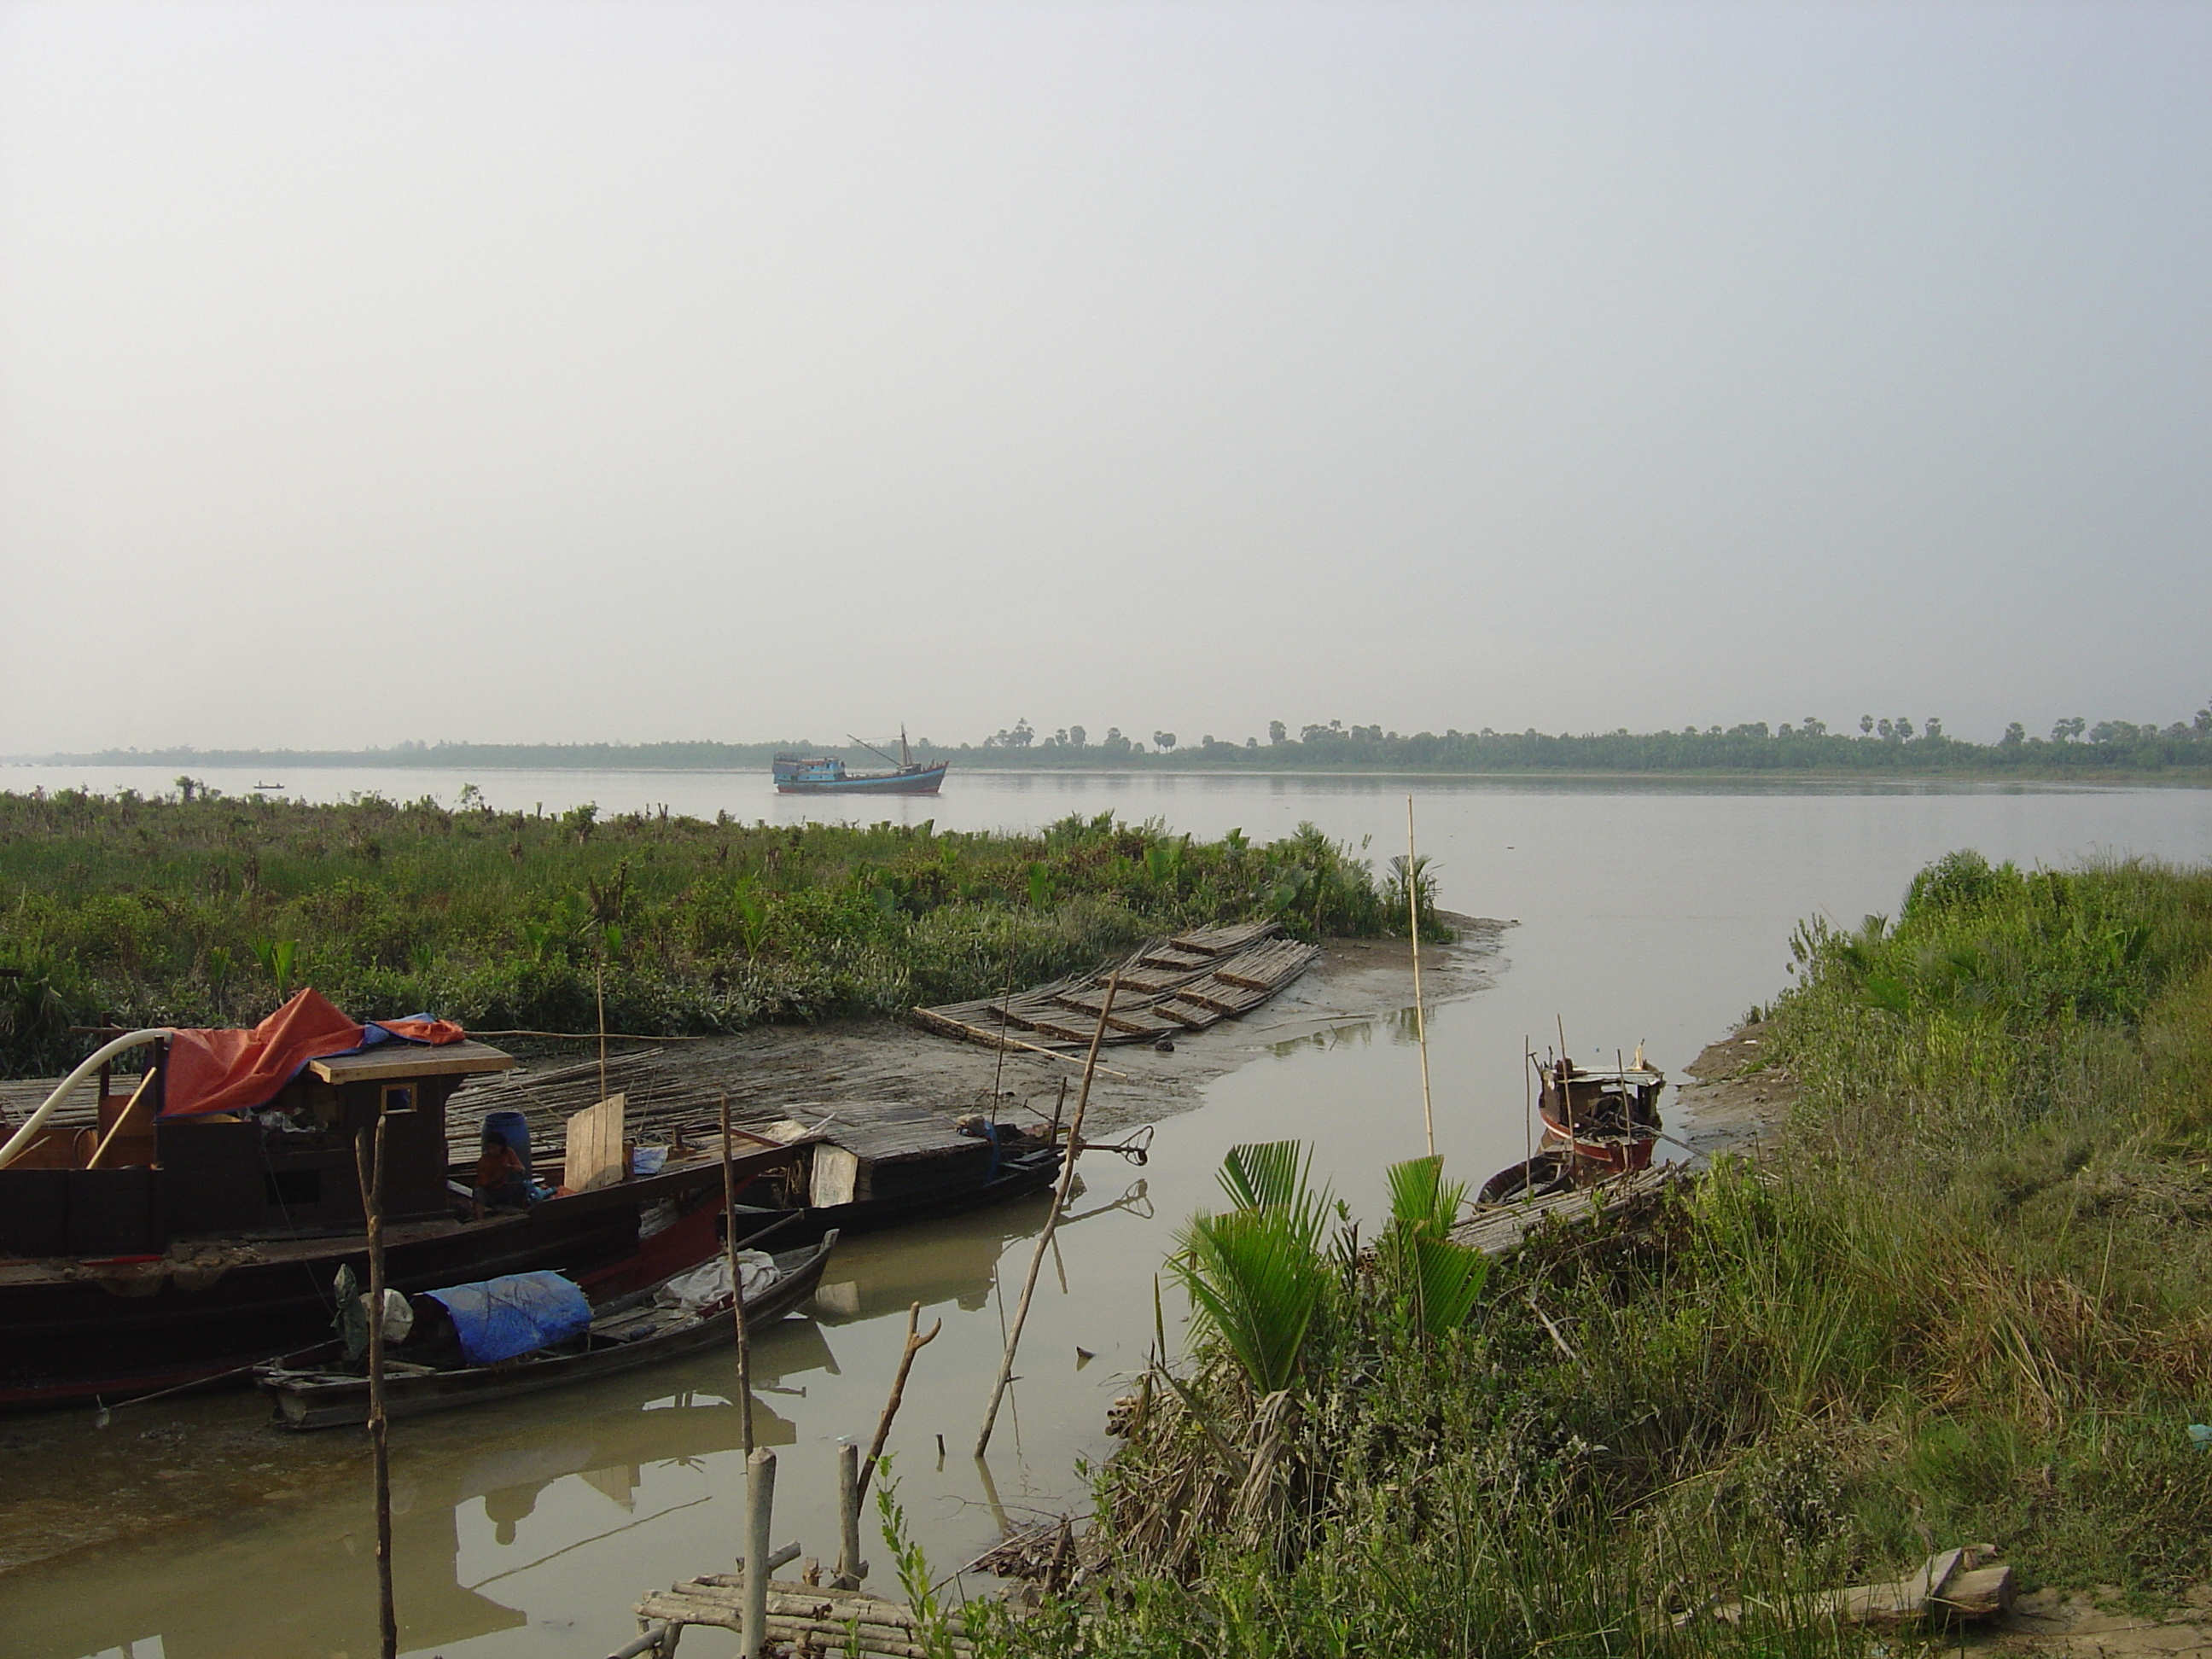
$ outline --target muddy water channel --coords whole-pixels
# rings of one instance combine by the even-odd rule
[[[1271,838],[1308,819],[1382,857],[1401,849],[1409,787],[1449,909],[1515,922],[1429,1018],[1438,1142],[1455,1172],[1476,1179],[1522,1156],[1526,1129],[1519,1053],[1557,1028],[1585,1060],[1638,1043],[1671,1072],[1784,982],[1785,937],[1799,916],[1891,912],[1917,866],[1960,845],[2027,863],[2126,854],[2212,860],[2212,793],[2183,789],[1794,788],[957,773],[938,800],[854,805],[776,799],[757,776],[575,773],[474,779],[501,808],[595,800],[610,811],[659,801],[704,815],[904,817],[963,829],[1027,824],[1109,810],[1210,836],[1232,827]],[[1364,1215],[1380,1210],[1382,1166],[1422,1148],[1419,1064],[1401,997],[1377,1016],[1331,1018],[1317,997],[1275,1004],[1223,1037],[1240,1060],[1162,1123],[1148,1168],[1094,1157],[1043,1273],[1012,1399],[987,1463],[968,1455],[1042,1211],[1042,1200],[961,1221],[856,1241],[839,1251],[816,1306],[757,1344],[753,1419],[760,1440],[781,1449],[776,1535],[832,1555],[836,1443],[872,1431],[915,1303],[945,1332],[920,1358],[892,1444],[900,1501],[941,1573],[1018,1525],[1081,1503],[1080,1462],[1110,1453],[1103,1418],[1152,1340],[1153,1273],[1179,1222],[1212,1197],[1212,1168],[1235,1141],[1296,1135],[1317,1144],[1316,1168]],[[254,1401],[234,1394],[140,1407],[99,1431],[85,1413],[0,1419],[0,1504],[10,1570],[0,1573],[0,1650],[27,1656],[365,1656],[374,1647],[366,1459],[358,1435],[283,1436],[260,1426]],[[718,1354],[571,1392],[395,1425],[396,1570],[404,1651],[452,1656],[600,1656],[634,1633],[628,1605],[648,1584],[727,1566],[741,1532],[739,1425],[731,1358]],[[460,777],[328,773],[287,779],[295,792],[457,794]],[[695,1631],[685,1653],[729,1654],[735,1640]],[[79,781],[9,768],[5,787]],[[166,784],[88,771],[94,787]]]

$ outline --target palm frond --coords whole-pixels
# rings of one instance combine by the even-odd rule
[[[1424,1237],[1413,1240],[1409,1259],[1417,1300],[1416,1314],[1422,1330],[1432,1340],[1465,1323],[1486,1283],[1490,1259],[1473,1248],[1440,1239]]]
[[[1391,1165],[1385,1173],[1390,1194],[1393,1224],[1431,1237],[1443,1238],[1456,1223],[1465,1198],[1465,1182],[1443,1181],[1442,1156],[1432,1155]]]
[[[1327,1269],[1291,1210],[1272,1206],[1194,1216],[1178,1237],[1181,1250],[1171,1264],[1188,1290],[1198,1322],[1227,1346],[1257,1391],[1266,1395],[1290,1385],[1326,1285]]]
[[[1326,1188],[1316,1190],[1310,1185],[1310,1149],[1299,1141],[1285,1141],[1236,1145],[1226,1155],[1218,1177],[1225,1194],[1239,1209],[1279,1211],[1289,1219],[1309,1250],[1318,1251],[1326,1226],[1330,1196]]]
[[[1224,1158],[1218,1180],[1231,1201],[1242,1209],[1291,1206],[1304,1189],[1310,1158],[1299,1141],[1285,1140],[1274,1142],[1243,1144],[1232,1146]]]

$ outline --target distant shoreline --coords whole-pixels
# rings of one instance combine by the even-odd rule
[[[2080,787],[2164,785],[2212,788],[2212,770],[2191,767],[2041,766],[1960,763],[1927,767],[1801,768],[1764,766],[1658,769],[1533,766],[1480,769],[1400,764],[1367,767],[1311,764],[1271,767],[1194,757],[1145,756],[1111,764],[1042,758],[1019,762],[1000,753],[964,756],[957,750],[949,754],[954,774],[1129,777],[1163,774],[1277,779],[1346,778],[1504,781],[1648,781],[1655,784],[1764,780],[1790,784],[1911,784],[1954,781],[2069,784]],[[624,757],[620,750],[591,759],[576,758],[564,748],[557,756],[456,756],[451,752],[374,750],[356,752],[214,751],[194,753],[105,754],[0,757],[0,791],[6,790],[6,770],[24,768],[159,768],[325,771],[349,769],[487,775],[525,771],[583,774],[613,772],[680,775],[749,775],[766,770],[769,758],[680,763]]]

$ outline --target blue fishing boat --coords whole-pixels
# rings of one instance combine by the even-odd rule
[[[893,771],[856,773],[848,771],[841,757],[831,756],[806,757],[793,753],[776,754],[772,762],[775,787],[780,793],[936,794],[939,791],[948,767],[943,761],[930,764],[914,763],[902,727],[897,760],[857,738],[852,740],[896,765]]]

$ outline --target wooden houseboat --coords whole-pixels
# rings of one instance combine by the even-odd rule
[[[1667,1080],[1662,1073],[1642,1062],[1640,1050],[1637,1063],[1615,1069],[1584,1069],[1562,1056],[1540,1067],[1543,1082],[1537,1105],[1546,1139],[1598,1176],[1649,1167],[1662,1124],[1657,1103]]]
[[[386,1282],[404,1293],[543,1268],[573,1275],[597,1297],[642,1287],[705,1258],[717,1247],[724,1179],[718,1150],[672,1158],[651,1176],[633,1176],[617,1128],[620,1166],[580,1172],[541,1164],[533,1176],[551,1195],[524,1207],[484,1209],[471,1193],[473,1143],[457,1163],[447,1150],[447,1100],[465,1079],[513,1066],[513,1058],[443,1022],[410,1020],[356,1024],[309,989],[252,1031],[144,1030],[110,1042],[0,1145],[0,1408],[140,1392],[225,1376],[324,1340],[330,1328],[332,1279],[342,1264],[366,1273],[365,1220],[355,1152],[359,1134],[384,1121]],[[742,1186],[797,1160],[795,1149],[756,1142],[732,1162]],[[104,1066],[133,1047],[150,1049],[146,1072],[129,1095],[112,1092]],[[96,1073],[101,1078],[93,1114],[69,1110],[68,1097]]]

